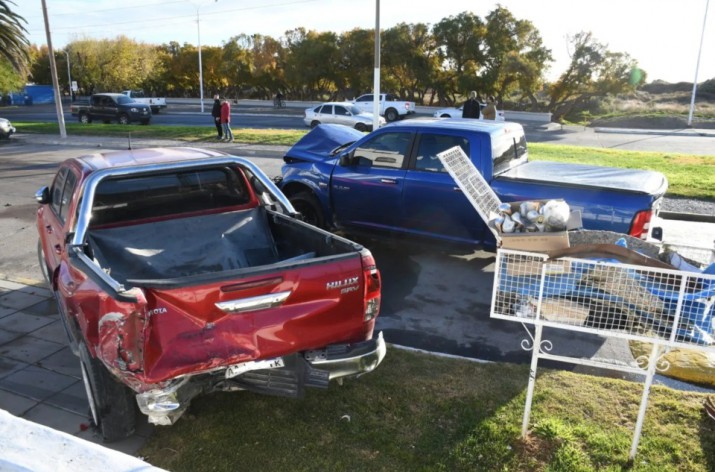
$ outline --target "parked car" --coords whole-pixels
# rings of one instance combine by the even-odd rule
[[[381,278],[372,254],[365,247],[305,223],[269,178],[250,160],[194,148],[157,148],[140,150],[95,153],[62,162],[51,186],[37,191],[38,256],[45,279],[54,294],[72,351],[78,356],[93,419],[106,441],[120,439],[132,433],[137,405],[153,424],[171,425],[183,414],[193,397],[205,392],[244,390],[299,399],[308,387],[327,388],[331,380],[355,377],[377,368],[387,351],[382,335],[373,336],[381,295]]]
[[[81,123],[90,123],[94,120],[100,120],[105,123],[109,123],[115,121],[121,124],[128,124],[132,122],[139,122],[145,125],[150,123],[152,114],[151,109],[149,105],[139,103],[128,97],[122,94],[114,93],[101,93],[90,96],[89,103],[76,103],[71,105],[70,109],[73,116],[77,116]]]
[[[312,128],[320,124],[342,124],[354,128],[359,131],[371,131],[373,128],[373,113],[365,112],[349,102],[327,102],[319,105],[315,107],[307,108],[304,113],[304,123]],[[383,126],[386,122],[383,117],[379,117],[379,125]]]
[[[166,99],[162,97],[149,97],[144,94],[143,90],[127,90],[120,92],[124,95],[139,103],[145,104],[150,106],[152,113],[159,114],[162,109],[167,108]]]
[[[432,117],[439,118],[462,118],[462,113],[463,109],[461,105],[458,107],[452,107],[439,109],[434,112]],[[503,110],[497,110],[496,119],[495,121],[505,121],[505,116]],[[479,119],[483,119],[482,110],[486,107],[486,103],[480,103],[480,115]]]
[[[8,139],[10,136],[16,132],[16,128],[12,126],[11,122],[4,118],[0,118],[0,138],[4,139]]]
[[[343,229],[352,234],[360,232],[428,238],[450,243],[483,244],[493,247],[496,239],[439,160],[438,154],[459,145],[502,202],[562,199],[574,210],[581,212],[584,228],[625,233],[638,238],[647,237],[651,218],[657,211],[668,186],[667,177],[656,171],[528,160],[527,142],[522,126],[517,123],[486,120],[424,118],[391,123],[366,135],[348,128],[326,125],[311,130],[286,153],[279,186],[295,207],[309,221],[318,226]]]
[[[387,122],[392,122],[403,118],[410,114],[416,113],[416,107],[415,102],[403,100],[396,96],[388,93],[389,94],[380,94],[379,101],[379,114],[385,117]],[[352,103],[365,112],[372,112],[374,104],[374,94],[365,94],[356,98]]]

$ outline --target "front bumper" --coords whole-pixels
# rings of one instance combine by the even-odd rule
[[[376,338],[358,343],[329,345],[322,349],[293,354],[279,358],[245,362],[208,373],[186,376],[173,380],[164,388],[147,391],[136,396],[140,410],[147,416],[150,423],[161,425],[172,425],[188,407],[192,399],[199,394],[220,391],[246,390],[264,394],[301,398],[305,387],[327,388],[330,380],[359,376],[372,371],[382,362],[386,353],[386,345],[381,331]]]

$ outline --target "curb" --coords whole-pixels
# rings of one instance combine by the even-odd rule
[[[682,136],[691,137],[695,136],[710,137],[715,137],[715,130],[697,129],[692,128],[674,129],[665,129],[661,130],[621,128],[594,127],[594,132],[598,133],[625,134],[659,135],[670,136]]]

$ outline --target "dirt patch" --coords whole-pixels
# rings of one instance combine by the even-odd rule
[[[604,118],[593,120],[589,126],[594,127],[627,128],[636,129],[685,129],[690,127],[687,124],[687,117],[675,116],[641,116],[636,115],[632,116],[627,116]],[[694,120],[692,128],[707,129],[715,129],[715,120]]]

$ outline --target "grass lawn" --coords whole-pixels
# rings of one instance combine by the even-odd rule
[[[630,151],[537,143],[529,143],[530,159],[580,163],[618,167],[656,170],[666,175],[669,181],[668,196],[677,196],[715,200],[715,156],[700,156],[651,152]],[[213,127],[180,126],[134,125],[98,124],[84,125],[74,122],[66,122],[68,136],[90,135],[95,136],[125,136],[128,132],[135,138],[175,139],[197,144],[215,141],[215,131]],[[291,145],[308,132],[301,130],[250,129],[241,128],[236,134],[237,140],[243,143],[254,144]],[[58,124],[31,122],[15,123],[20,132],[58,134]]]
[[[673,154],[654,152],[631,151],[549,144],[541,143],[529,143],[529,159],[589,164],[605,166],[655,170],[661,172],[666,175],[669,181],[668,195],[715,200],[715,156],[699,156],[683,154]]]
[[[216,470],[317,471],[519,471],[546,470],[559,471],[604,470],[667,471],[715,471],[715,423],[703,411],[704,395],[653,387],[638,454],[632,465],[628,457],[643,386],[639,383],[543,369],[537,380],[529,436],[521,440],[521,425],[528,374],[528,366],[498,363],[486,364],[443,358],[390,348],[383,364],[372,373],[326,390],[308,390],[305,399],[292,400],[241,392],[212,394],[195,399],[187,414],[172,427],[159,427],[139,454],[154,465],[174,471]]]

